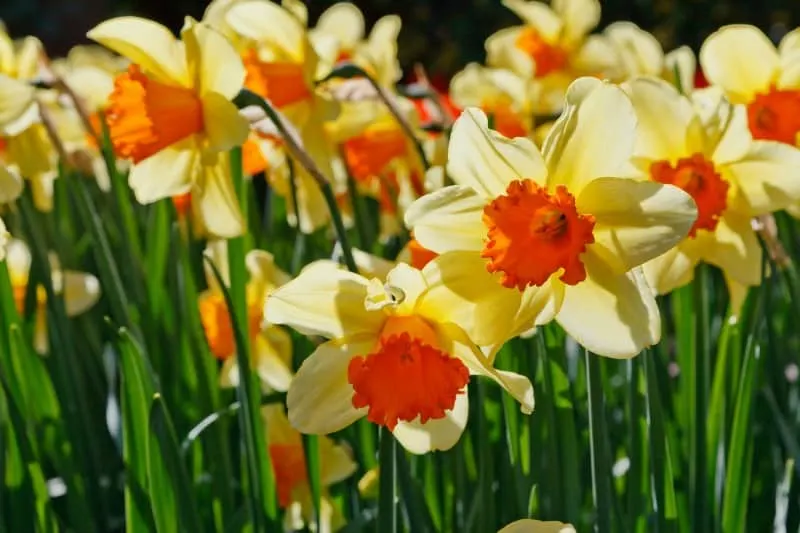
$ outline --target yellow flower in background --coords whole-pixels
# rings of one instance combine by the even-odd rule
[[[289,325],[301,333],[329,338],[303,362],[288,392],[287,404],[292,425],[303,433],[327,434],[340,430],[362,417],[389,428],[406,449],[414,453],[449,449],[457,442],[466,425],[468,413],[467,385],[471,374],[487,376],[496,381],[520,402],[524,413],[530,413],[533,408],[533,391],[530,381],[524,376],[494,369],[490,361],[452,320],[451,301],[441,297],[444,291],[430,292],[431,264],[422,271],[400,263],[388,273],[385,283],[345,271],[331,261],[320,261],[307,266],[298,277],[269,295],[265,305],[265,317],[270,322]]]
[[[800,201],[800,150],[774,141],[753,140],[747,126],[747,112],[742,106],[733,106],[726,101],[719,90],[709,89],[697,92],[694,103],[666,82],[653,78],[639,78],[625,85],[640,121],[634,159],[642,177],[681,187],[696,201],[698,216],[687,237],[677,246],[644,266],[647,279],[658,293],[666,293],[691,281],[695,265],[701,260],[720,267],[729,283],[750,286],[758,285],[761,280],[762,250],[750,222],[751,218],[778,210]]]
[[[241,89],[245,72],[237,53],[224,37],[206,25],[187,18],[178,41],[164,26],[152,21],[135,17],[119,17],[104,22],[88,32],[86,36],[132,60],[128,71],[116,78],[108,106],[107,117],[111,139],[117,155],[132,160],[129,182],[138,202],[147,203],[189,192],[205,227],[211,234],[221,237],[235,237],[245,230],[230,176],[228,150],[244,142],[249,132],[249,125],[231,101]]]
[[[249,279],[247,286],[248,332],[251,348],[251,366],[257,372],[265,390],[287,391],[292,378],[291,364],[292,344],[290,336],[281,328],[263,322],[263,302],[268,293],[287,282],[290,277],[275,265],[273,256],[264,250],[251,250],[245,258]],[[224,362],[219,376],[222,387],[232,387],[237,385],[239,378],[235,339],[231,319],[222,290],[209,266],[205,265],[208,288],[199,295],[198,302],[200,316],[210,350],[215,357]],[[210,257],[227,282],[227,241],[217,241],[208,245],[205,254]]]
[[[491,117],[494,129],[506,137],[522,137],[531,135],[534,124],[533,110],[538,94],[537,86],[532,80],[521,77],[509,70],[489,68],[475,63],[470,63],[453,77],[450,83],[450,96],[454,104],[460,108],[478,107]]]
[[[286,531],[298,531],[303,529],[305,525],[314,523],[315,513],[310,484],[307,471],[301,434],[290,425],[282,405],[269,405],[263,407],[261,412],[266,426],[268,448],[277,489],[279,506],[285,510],[284,525]],[[327,437],[320,436],[319,443],[320,479],[322,490],[320,517],[320,533],[336,531],[344,525],[345,519],[328,494],[327,488],[352,476],[357,471],[357,465],[351,456],[349,449]]]
[[[36,308],[30,311],[25,308],[32,258],[29,248],[23,241],[11,238],[8,243],[6,261],[16,307],[19,313],[35,312],[35,321],[33,343],[35,350],[42,355],[48,353],[49,343],[47,327],[46,294],[44,287],[38,285],[35,290],[36,298]],[[67,316],[72,317],[83,313],[96,304],[101,293],[99,280],[91,274],[62,269],[56,256],[51,253],[50,262],[53,288],[56,294],[62,294]]]
[[[772,140],[798,146],[800,127],[800,30],[794,30],[785,36],[777,49],[768,38],[757,27],[746,25],[730,25],[721,28],[709,36],[702,45],[699,56],[704,74],[710,84],[720,87],[732,103],[746,105],[749,129],[755,139]]]
[[[650,33],[640,28],[634,23],[626,21],[621,21],[610,24],[603,33],[614,47],[618,59],[617,70],[613,75],[613,79],[620,82],[639,76],[651,76],[663,78],[674,85],[677,83],[676,72],[679,78],[682,92],[688,95],[694,88],[694,82],[696,67],[696,59],[692,50],[687,46],[682,46],[666,54],[658,40]]]
[[[542,521],[530,519],[523,519],[514,522],[501,529],[498,533],[576,533],[575,528],[569,524],[553,521]]]
[[[555,114],[563,108],[566,89],[573,80],[584,75],[604,75],[616,66],[616,56],[612,47],[603,36],[589,34],[599,23],[601,6],[599,0],[554,0],[551,5],[533,0],[504,0],[503,4],[523,20],[524,25],[502,29],[486,40],[487,62],[489,66],[509,69],[526,79],[534,78],[541,89],[541,96],[535,108],[536,114]]]
[[[303,22],[282,6],[264,0],[245,0],[232,3],[224,13],[224,22],[237,36],[236,42],[246,70],[245,87],[266,99],[286,116],[298,132],[305,149],[326,177],[331,175],[332,148],[323,128],[324,121],[334,118],[338,112],[338,105],[315,88],[315,80],[323,73],[319,71],[319,59],[312,45]],[[319,187],[301,166],[295,163],[299,214],[290,213],[290,223],[299,225],[302,232],[309,233],[327,224],[329,216]],[[289,191],[289,186],[277,186],[278,191]],[[287,201],[287,206],[293,206],[293,201]]]
[[[553,318],[579,343],[597,354],[615,357],[630,357],[660,339],[660,319],[656,303],[638,266],[670,249],[686,235],[698,214],[692,198],[677,187],[629,179],[636,132],[636,119],[632,104],[619,87],[590,78],[578,79],[568,90],[566,109],[545,140],[543,154],[526,138],[509,139],[489,129],[483,112],[468,108],[456,122],[451,133],[448,174],[456,184],[419,199],[408,211],[405,220],[422,246],[442,255],[425,268],[433,267],[437,286],[450,296],[451,319],[462,325],[476,343],[483,345],[497,344]]]
[[[23,185],[22,180],[16,173],[0,164],[0,206],[13,202],[22,193]],[[6,254],[6,248],[10,241],[10,235],[1,217],[0,219],[0,261],[5,260]]]

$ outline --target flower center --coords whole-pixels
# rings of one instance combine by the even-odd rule
[[[517,114],[507,102],[486,100],[480,105],[486,114],[492,117],[493,126],[492,127],[503,135],[510,138],[523,137],[527,135],[527,130],[523,121],[518,113]]]
[[[270,444],[268,448],[277,488],[279,504],[283,509],[291,505],[293,492],[297,486],[307,482],[307,473],[303,449],[299,444]]]
[[[407,145],[405,137],[401,130],[393,125],[380,125],[371,125],[362,133],[345,141],[343,145],[343,150],[346,163],[351,174],[356,181],[363,183],[368,183],[370,179],[381,174],[385,168],[392,160],[404,156],[407,152]]]
[[[797,145],[797,136],[800,131],[800,90],[780,90],[772,89],[767,93],[758,94],[747,107],[749,127],[753,138],[778,141],[792,145]]]
[[[530,286],[541,286],[555,273],[562,269],[560,280],[573,286],[586,278],[586,271],[580,256],[586,249],[586,245],[594,242],[593,230],[595,222],[594,216],[577,213],[574,198],[564,186],[559,186],[553,195],[530,179],[524,179],[512,181],[504,194],[497,197],[483,209],[483,221],[487,229],[487,239],[480,257],[488,258],[487,271],[503,273],[501,283],[508,288],[516,287],[521,291]]]
[[[432,260],[438,256],[438,254],[422,246],[413,236],[408,243],[408,248],[410,255],[410,265],[419,270],[420,270]]]
[[[726,208],[729,185],[715,169],[713,163],[704,158],[701,154],[695,153],[691,157],[678,159],[677,165],[673,166],[667,161],[660,161],[652,164],[650,170],[653,180],[661,183],[674,185],[682,189],[692,197],[697,205],[698,215],[696,220],[689,233],[689,237],[695,237],[697,230],[702,229],[713,231],[716,227],[720,217]]]
[[[305,81],[302,64],[290,62],[267,62],[260,60],[255,49],[249,48],[243,53],[242,58],[246,70],[245,87],[259,95],[270,100],[272,104],[279,108],[312,98],[312,94]]]
[[[421,318],[410,316],[393,316],[387,320],[373,352],[365,356],[357,356],[350,361],[348,369],[348,380],[354,388],[352,403],[355,408],[369,407],[367,417],[372,422],[393,429],[399,421],[412,421],[418,418],[422,424],[431,419],[440,419],[446,417],[446,411],[453,409],[457,395],[463,392],[469,380],[469,371],[461,361],[438,349],[438,341],[434,329]]]
[[[541,36],[536,29],[529,27],[525,27],[521,31],[515,42],[516,47],[524,52],[534,61],[536,66],[535,73],[535,77],[539,78],[547,75],[555,71],[564,70],[568,62],[567,52],[560,47],[546,42]]]
[[[217,292],[211,292],[199,297],[199,308],[201,320],[210,349],[214,356],[220,359],[225,359],[233,355],[236,349],[235,339],[230,315],[223,295]],[[248,293],[248,333],[251,339],[259,332],[262,316],[261,305]]]
[[[182,87],[170,85],[152,80],[142,73],[137,65],[131,65],[126,73],[117,76],[114,83],[114,90],[110,96],[107,118],[111,140],[118,155],[131,159],[136,163],[189,136],[202,131],[204,127],[201,101],[193,90]]]

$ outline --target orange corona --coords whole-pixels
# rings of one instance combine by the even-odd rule
[[[230,315],[223,295],[216,292],[211,292],[200,297],[199,308],[201,320],[209,347],[214,356],[220,359],[225,359],[235,354],[236,346]],[[259,331],[262,317],[261,307],[255,302],[248,301],[248,333],[252,339]]]
[[[450,356],[439,348],[438,338],[432,327],[421,318],[410,316],[393,316],[386,321],[373,352],[367,355],[354,357],[348,366],[348,380],[354,388],[352,403],[355,408],[368,408],[367,418],[372,422],[393,429],[399,421],[412,421],[418,418],[421,423],[445,417],[447,411],[453,409],[457,395],[463,393],[469,379],[469,371],[461,361]]]
[[[779,90],[772,88],[769,92],[756,95],[753,101],[747,106],[748,122],[751,133],[755,139],[773,140],[796,146],[798,134],[800,130],[800,90]]]
[[[703,154],[695,153],[691,157],[679,159],[674,166],[667,161],[660,161],[652,164],[650,169],[653,180],[661,183],[675,185],[691,195],[697,205],[698,215],[696,220],[689,233],[689,237],[695,237],[698,230],[715,230],[721,216],[727,206],[727,196],[729,185],[715,169],[713,163],[704,158]]]
[[[521,31],[515,42],[516,47],[527,54],[535,62],[535,77],[543,77],[554,72],[565,69],[568,62],[568,55],[563,49],[556,45],[551,44],[544,40],[536,29],[529,27],[525,27]]]
[[[521,291],[530,286],[541,286],[554,274],[561,270],[560,280],[573,286],[586,278],[586,271],[580,256],[586,249],[586,245],[594,242],[593,230],[595,221],[592,215],[578,213],[574,197],[561,185],[551,194],[530,179],[511,181],[504,195],[499,196],[484,208],[483,221],[487,229],[487,237],[481,256],[488,259],[487,268],[488,272],[502,272],[502,285],[509,288],[516,287]]]
[[[288,507],[292,502],[295,489],[307,482],[307,473],[304,453],[301,443],[271,444],[268,448],[277,488],[279,505],[283,508]]]
[[[243,62],[246,70],[245,87],[265,98],[269,99],[273,105],[280,108],[309,99],[313,95],[306,83],[302,65],[298,63],[286,62],[272,62],[262,61],[254,49],[246,49],[242,56]]]
[[[130,66],[127,72],[120,75],[115,79],[114,88],[110,97],[107,118],[110,136],[116,152],[119,156],[130,159],[137,163],[173,144],[203,130],[204,125],[203,121],[202,104],[195,92],[184,87],[169,85],[150,79],[135,64]]]

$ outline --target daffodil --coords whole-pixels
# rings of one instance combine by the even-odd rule
[[[436,274],[430,263],[422,272],[402,263],[388,273],[385,283],[345,271],[328,260],[308,265],[296,278],[267,296],[264,315],[270,322],[289,325],[301,333],[328,338],[302,363],[288,392],[287,403],[290,422],[303,433],[326,434],[338,431],[364,416],[374,423],[387,427],[408,450],[415,453],[449,449],[457,442],[466,425],[468,412],[467,385],[471,374],[483,375],[495,380],[521,403],[523,412],[530,413],[533,408],[533,389],[527,377],[495,369],[480,349],[471,342],[464,331],[453,323],[451,301],[430,290],[431,276]]]
[[[292,345],[290,336],[281,328],[263,322],[262,306],[264,299],[269,292],[288,281],[289,276],[277,267],[271,254],[261,250],[251,250],[245,258],[249,279],[246,289],[248,334],[250,338],[251,352],[251,366],[258,374],[265,390],[287,391],[292,378],[291,365]],[[232,324],[222,289],[210,268],[206,267],[207,290],[203,291],[198,298],[200,316],[210,350],[215,357],[223,361],[219,382],[225,387],[236,386],[239,380],[239,371],[236,356],[236,347]],[[227,278],[226,241],[217,241],[208,246],[205,253],[210,257],[222,274]]]
[[[33,311],[25,308],[32,258],[29,248],[23,241],[11,238],[8,243],[6,261],[16,307],[19,313],[34,312],[34,321],[33,344],[36,351],[41,354],[47,354],[49,347],[47,326],[46,295],[44,287],[38,285],[35,289],[35,299],[36,307]],[[52,254],[49,259],[51,268],[53,290],[63,296],[67,316],[72,317],[83,313],[92,307],[99,299],[101,292],[99,280],[91,274],[62,269],[56,256]]]
[[[266,427],[268,448],[277,489],[279,506],[285,510],[284,523],[286,531],[300,531],[307,525],[314,524],[315,510],[305,461],[305,457],[301,434],[289,424],[283,405],[269,405],[261,408]],[[329,533],[339,530],[344,524],[344,517],[328,494],[328,487],[346,479],[356,472],[358,466],[352,458],[349,449],[322,435],[318,440],[319,450],[320,480],[322,490],[319,533]]]
[[[21,178],[16,173],[0,164],[0,206],[6,204],[13,202],[21,194],[23,187]],[[0,219],[0,261],[5,260],[6,252],[6,248],[9,243],[10,235],[1,217]]]
[[[449,149],[448,174],[456,184],[419,199],[406,213],[406,222],[422,246],[442,255],[424,268],[437,276],[430,282],[450,295],[451,319],[464,327],[478,345],[494,345],[554,318],[579,343],[595,353],[613,357],[629,357],[660,339],[660,317],[653,297],[638,266],[668,250],[686,236],[698,214],[692,198],[677,187],[628,178],[636,135],[636,119],[632,105],[620,87],[588,77],[574,81],[567,94],[565,111],[546,138],[542,154],[528,138],[509,139],[489,129],[486,116],[480,110],[468,108],[454,124]]]
[[[566,89],[573,80],[584,75],[604,75],[616,66],[616,58],[612,45],[601,35],[588,35],[597,25],[600,19],[601,6],[599,0],[554,0],[550,5],[534,0],[504,0],[503,4],[523,20],[524,25],[502,29],[486,40],[487,62],[489,66],[509,69],[526,79],[534,78],[541,89],[541,96],[535,109],[538,114],[554,114],[561,110]]]
[[[266,99],[289,120],[298,133],[304,148],[325,176],[331,176],[331,160],[334,154],[323,126],[324,121],[334,118],[338,112],[338,105],[315,86],[315,80],[326,73],[319,66],[319,58],[312,45],[303,22],[285,8],[271,2],[260,0],[245,0],[231,3],[224,14],[224,22],[237,36],[235,41],[246,68],[245,87]],[[302,232],[310,233],[328,223],[329,215],[319,187],[301,165],[294,163],[299,214],[293,212],[294,201],[287,201],[290,223],[298,225]],[[288,174],[283,174],[283,183],[275,184],[275,190],[289,198]]]
[[[660,257],[647,263],[644,268],[648,280],[657,293],[665,293],[691,281],[696,263],[705,261],[721,268],[729,282],[747,286],[758,285],[761,279],[761,248],[750,222],[753,217],[782,209],[800,200],[800,150],[775,141],[753,140],[747,126],[747,112],[742,106],[731,106],[717,89],[706,89],[695,94],[694,102],[666,82],[653,78],[640,78],[625,84],[639,119],[639,130],[635,152],[635,161],[641,175],[657,182],[678,186],[692,196],[697,206],[698,216],[686,239]]]
[[[777,48],[772,43],[759,29],[748,25],[730,25],[721,28],[709,36],[702,45],[699,56],[704,75],[711,84],[720,87],[732,103],[746,105],[749,128],[755,139],[774,140],[797,146],[800,129],[800,30],[791,31],[782,40]]]
[[[165,26],[152,21],[135,17],[118,17],[104,22],[88,32],[86,36],[132,60],[128,71],[116,77],[107,112],[110,136],[117,154],[132,161],[129,182],[138,201],[146,203],[188,192],[192,193],[198,217],[211,235],[231,237],[242,234],[245,230],[231,178],[228,150],[243,143],[249,133],[249,125],[230,100],[238,94],[244,81],[245,71],[236,51],[223,36],[205,24],[187,18],[178,41]]]
[[[461,71],[454,76],[450,84],[450,94],[454,104],[462,108],[478,107],[491,116],[494,129],[507,137],[521,137],[530,135],[534,127],[533,110],[537,96],[537,86],[532,80],[523,78],[509,70],[489,68],[471,62]]]
[[[500,530],[498,533],[576,533],[575,529],[572,525],[555,521],[542,521],[530,519],[522,519],[509,524]]]
[[[617,81],[624,81],[639,76],[649,76],[660,77],[674,84],[680,83],[681,90],[685,94],[689,94],[694,88],[694,82],[696,67],[696,59],[692,50],[687,46],[682,46],[666,54],[658,40],[650,33],[640,28],[636,24],[626,21],[613,22],[602,32],[612,44],[617,55],[617,69],[613,77]]]

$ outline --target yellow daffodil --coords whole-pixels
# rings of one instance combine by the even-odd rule
[[[107,111],[107,122],[116,154],[133,161],[129,181],[138,202],[147,203],[188,192],[193,196],[192,206],[208,232],[219,237],[239,236],[245,229],[230,175],[228,150],[244,142],[250,127],[230,100],[238,94],[244,81],[245,71],[237,53],[224,37],[206,25],[187,18],[178,41],[165,26],[152,21],[135,17],[120,17],[103,22],[87,33],[88,37],[130,59],[132,63],[126,72],[116,78]]]
[[[510,69],[524,78],[534,78],[541,89],[541,98],[537,101],[536,112],[540,114],[555,114],[562,108],[566,89],[573,80],[582,75],[602,75],[614,68],[616,59],[613,48],[604,37],[597,35],[588,35],[597,25],[600,19],[600,2],[596,0],[554,0],[551,5],[533,0],[504,0],[503,4],[523,20],[524,25],[502,29],[486,40],[487,62],[490,66]]]
[[[678,186],[692,196],[697,206],[698,216],[686,239],[660,257],[646,264],[644,268],[648,280],[657,293],[665,293],[691,281],[696,263],[704,261],[720,267],[729,281],[751,287],[761,281],[761,248],[750,222],[752,217],[769,213],[800,201],[800,150],[774,141],[753,140],[747,127],[747,115],[743,106],[731,106],[716,89],[698,91],[695,104],[666,82],[653,78],[640,78],[625,84],[639,119],[639,130],[635,152],[635,162],[642,176],[658,182]]]
[[[338,105],[315,87],[315,80],[326,73],[319,71],[319,59],[310,41],[304,23],[284,7],[264,0],[245,0],[232,3],[224,13],[224,22],[237,36],[236,42],[246,70],[245,86],[255,93],[269,100],[291,123],[297,131],[306,151],[326,176],[331,176],[331,160],[334,154],[323,127],[324,121],[334,118],[338,112]],[[290,223],[296,224],[298,218],[301,231],[310,233],[327,223],[329,216],[319,187],[301,165],[294,163],[300,216],[290,213]],[[278,185],[275,191],[288,193],[291,187]],[[287,206],[293,206],[293,201],[287,201]]]
[[[365,415],[370,421],[388,427],[407,450],[416,453],[449,449],[457,442],[466,425],[468,412],[467,385],[471,374],[483,375],[495,380],[521,403],[523,412],[530,413],[533,408],[533,389],[527,377],[494,369],[488,359],[453,322],[451,301],[441,297],[444,291],[431,292],[429,285],[435,271],[430,264],[422,272],[402,263],[388,273],[385,283],[345,271],[328,260],[308,265],[297,278],[269,295],[265,305],[265,317],[273,323],[286,324],[305,334],[330,338],[303,362],[289,390],[287,402],[291,424],[303,433],[326,434],[340,430]]]
[[[553,521],[542,521],[530,519],[523,519],[514,522],[501,529],[498,533],[576,533],[575,528],[569,524]]]
[[[666,54],[658,40],[650,33],[640,28],[632,22],[622,21],[610,24],[603,32],[613,46],[617,55],[617,69],[612,78],[620,82],[639,76],[649,76],[660,77],[674,84],[679,80],[683,94],[688,94],[693,90],[696,65],[696,58],[690,47],[684,46],[678,48]]]
[[[709,36],[702,45],[699,56],[704,75],[710,84],[720,87],[732,103],[746,105],[749,129],[755,139],[772,140],[798,146],[800,127],[800,30],[794,30],[785,36],[777,49],[759,29],[748,25],[732,25],[723,27]]]
[[[315,513],[311,490],[307,472],[301,434],[290,425],[282,405],[269,405],[261,408],[266,427],[268,448],[278,493],[278,501],[281,508],[285,509],[284,524],[286,531],[298,531],[315,522]],[[328,487],[346,479],[356,472],[357,465],[351,456],[349,449],[322,435],[319,439],[320,482],[322,489],[319,533],[329,533],[339,530],[344,524],[344,518],[328,494]]]
[[[21,194],[23,187],[21,178],[11,170],[0,164],[0,206],[13,202]],[[5,260],[6,252],[6,248],[9,243],[10,235],[1,217],[0,219],[0,261]]]
[[[268,293],[288,281],[289,276],[277,267],[271,254],[261,250],[251,250],[245,259],[250,278],[246,288],[248,308],[247,319],[251,350],[251,366],[258,374],[265,390],[287,391],[292,378],[291,365],[292,347],[291,338],[283,329],[263,322],[263,301]],[[222,290],[211,270],[207,265],[206,274],[208,289],[199,294],[198,301],[200,316],[210,350],[214,356],[224,362],[219,376],[222,387],[235,387],[239,380],[238,364],[235,356],[236,348],[231,320]],[[221,272],[227,276],[227,241],[217,241],[208,246],[206,252]]]
[[[534,125],[533,110],[537,96],[537,85],[531,80],[520,77],[509,70],[488,68],[472,62],[453,77],[450,84],[450,95],[454,104],[460,108],[478,107],[491,116],[494,129],[507,137],[521,137],[530,135]]]
[[[526,138],[509,139],[489,129],[485,115],[477,109],[467,109],[453,126],[449,150],[448,174],[456,184],[419,199],[407,212],[406,221],[423,247],[443,255],[426,266],[450,296],[451,319],[464,327],[478,345],[493,345],[555,318],[579,343],[595,353],[613,357],[629,357],[660,340],[660,317],[652,295],[638,266],[668,250],[686,235],[698,214],[692,198],[675,186],[628,179],[636,134],[636,119],[632,104],[619,87],[590,77],[575,81],[568,91],[565,111],[545,140],[543,154]]]
[[[50,259],[53,288],[56,293],[63,295],[67,316],[76,316],[90,309],[99,299],[101,292],[98,279],[91,274],[62,269],[56,256],[51,254]],[[16,307],[20,313],[29,312],[25,308],[32,258],[29,248],[23,241],[11,238],[8,244],[6,261]],[[47,354],[49,346],[46,317],[46,295],[44,287],[38,286],[36,290],[36,302],[33,344],[36,351],[41,354]]]

